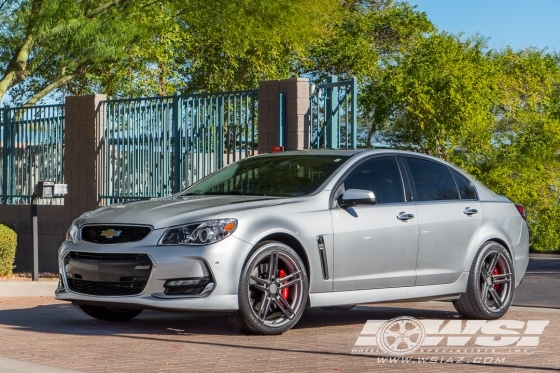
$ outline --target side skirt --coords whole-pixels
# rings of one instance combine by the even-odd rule
[[[455,283],[437,285],[415,286],[405,287],[362,290],[336,292],[318,293],[310,294],[310,307],[324,307],[341,305],[345,305],[399,301],[417,301],[447,298],[454,298],[462,293],[466,291],[469,272],[464,272]]]

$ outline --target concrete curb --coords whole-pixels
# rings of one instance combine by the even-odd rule
[[[21,281],[15,282],[0,282],[0,297],[40,297],[45,296],[54,297],[54,293],[57,287],[58,281],[40,281],[35,282],[31,281]]]

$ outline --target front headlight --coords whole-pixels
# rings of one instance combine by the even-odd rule
[[[65,241],[75,243],[78,233],[78,228],[76,224],[76,220],[75,219],[69,228],[66,233],[65,240]]]
[[[70,242],[75,243],[78,236],[79,228],[83,223],[88,216],[89,216],[90,212],[88,212],[81,215],[81,216],[74,220],[69,228],[66,233],[65,240],[66,241]]]
[[[188,245],[208,245],[222,240],[231,235],[237,227],[237,219],[226,218],[228,219],[218,219],[169,228],[163,236],[160,242],[161,245],[175,245],[179,244]]]

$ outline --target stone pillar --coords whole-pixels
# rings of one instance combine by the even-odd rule
[[[309,120],[308,116],[309,104],[309,81],[305,78],[291,78],[291,79],[271,81],[263,81],[259,83],[258,126],[258,138],[259,154],[270,153],[273,146],[278,145],[276,139],[276,131],[278,98],[278,94],[281,93],[285,95],[285,150],[292,150],[307,149],[309,146]]]
[[[65,181],[68,185],[68,194],[65,198],[65,209],[73,220],[85,212],[93,210],[100,206],[98,187],[98,159],[100,148],[99,138],[102,133],[102,117],[98,111],[99,102],[106,99],[105,95],[97,95],[75,96],[67,97],[65,103],[65,139],[64,172]]]

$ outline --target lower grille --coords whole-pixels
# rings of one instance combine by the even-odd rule
[[[80,293],[90,295],[104,295],[109,296],[136,295],[141,293],[145,289],[146,282],[103,282],[89,281],[67,278],[70,290]]]
[[[72,251],[64,259],[64,267],[69,290],[79,293],[88,295],[111,296],[138,295],[144,291],[152,269],[153,264],[149,256],[145,254],[113,253],[93,253]]]

